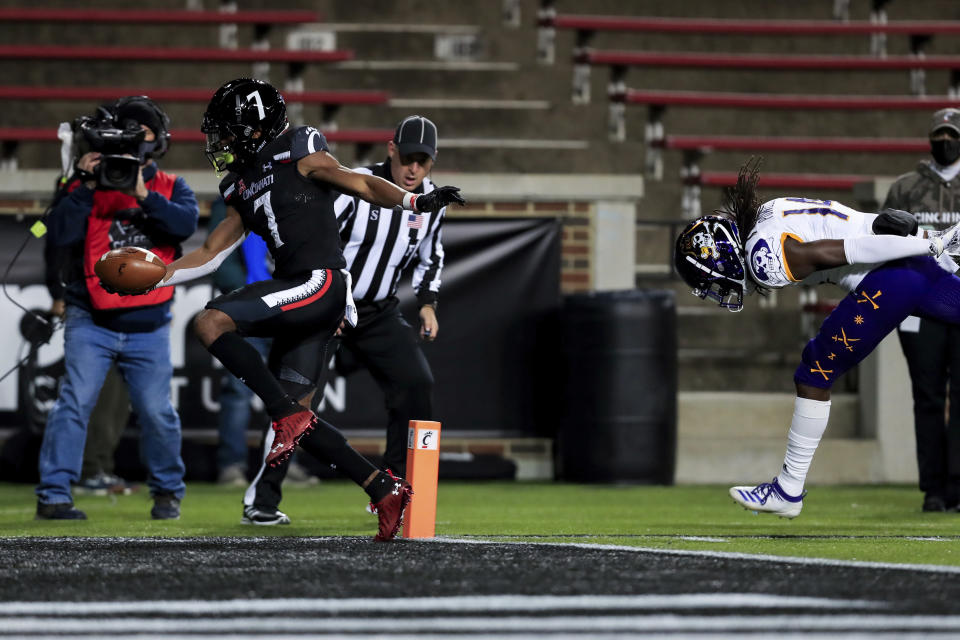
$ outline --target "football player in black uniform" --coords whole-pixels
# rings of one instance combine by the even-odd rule
[[[218,172],[229,170],[219,187],[227,206],[226,217],[208,237],[202,247],[167,265],[167,274],[158,286],[171,286],[211,273],[251,230],[265,239],[276,265],[272,280],[254,283],[210,301],[196,319],[195,330],[208,351],[261,398],[274,423],[267,434],[267,464],[276,464],[286,459],[304,434],[316,427],[320,437],[311,438],[310,453],[328,461],[364,488],[379,511],[378,540],[392,540],[400,524],[402,513],[413,492],[408,483],[378,469],[348,445],[342,434],[309,410],[311,397],[323,380],[327,343],[345,322],[356,324],[356,312],[350,292],[350,277],[339,244],[339,235],[333,202],[342,191],[379,205],[434,212],[449,204],[464,202],[456,187],[441,187],[427,194],[414,195],[384,179],[350,170],[330,155],[324,135],[311,126],[288,128],[284,99],[273,86],[262,81],[244,78],[225,83],[212,97],[200,127],[207,136],[206,154]],[[274,342],[266,365],[243,336],[270,336]]]

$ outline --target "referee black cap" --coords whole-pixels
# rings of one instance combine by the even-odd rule
[[[420,115],[413,115],[405,118],[398,126],[393,137],[393,141],[398,147],[400,155],[408,155],[421,152],[429,155],[431,159],[435,160],[437,151],[437,126],[430,120]]]

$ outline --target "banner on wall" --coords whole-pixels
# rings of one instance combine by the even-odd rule
[[[445,266],[442,275],[438,340],[422,345],[435,377],[434,393],[435,419],[443,422],[445,430],[501,435],[550,435],[553,430],[558,350],[555,319],[560,305],[560,223],[554,219],[451,218],[444,222]],[[42,429],[45,415],[55,400],[57,383],[63,372],[63,331],[56,332],[49,343],[33,348],[29,339],[37,322],[16,305],[40,312],[48,310],[51,302],[43,280],[42,241],[31,240],[11,271],[6,296],[0,297],[0,330],[5,346],[0,353],[0,375],[23,361],[24,365],[0,383],[0,426]],[[216,429],[219,406],[217,399],[222,369],[191,332],[191,322],[215,294],[211,285],[203,280],[177,288],[173,309],[171,352],[174,368],[172,395],[185,429]],[[366,370],[342,377],[332,372],[324,390],[323,417],[342,429],[383,429],[387,421],[383,394]],[[0,215],[0,254],[9,260],[19,248],[32,221]],[[418,325],[417,310],[407,273],[401,292],[401,309],[411,325]],[[206,232],[202,228],[184,247],[188,251],[201,243]],[[258,399],[254,398],[255,420],[267,421]]]

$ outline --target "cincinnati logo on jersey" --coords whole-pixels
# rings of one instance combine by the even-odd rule
[[[778,273],[781,269],[782,264],[780,259],[763,239],[757,241],[752,250],[751,255],[751,263],[753,273],[757,279],[764,282],[768,281],[773,274]]]
[[[242,192],[243,199],[246,200],[260,192],[264,187],[272,185],[274,182],[274,174],[270,174],[251,184],[247,189]]]

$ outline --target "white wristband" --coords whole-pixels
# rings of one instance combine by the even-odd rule
[[[415,201],[418,195],[408,192],[403,196],[402,205],[404,209],[416,211]]]

